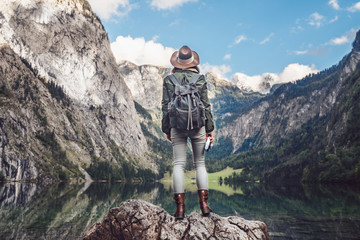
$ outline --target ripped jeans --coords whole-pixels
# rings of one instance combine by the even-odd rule
[[[194,166],[196,170],[196,182],[198,190],[203,189],[208,191],[208,179],[207,172],[205,166],[204,147],[206,140],[205,126],[199,129],[187,130],[180,130],[173,128],[171,130],[171,138],[172,142],[174,159],[173,176],[173,185],[174,193],[184,193],[184,172],[186,161],[186,153],[187,139],[190,138],[193,152],[193,160]]]

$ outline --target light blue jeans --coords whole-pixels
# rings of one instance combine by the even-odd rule
[[[184,172],[186,161],[186,153],[187,139],[190,138],[193,152],[193,163],[196,170],[196,183],[199,190],[201,189],[208,190],[208,179],[207,172],[205,166],[204,148],[206,140],[205,126],[199,129],[187,130],[180,130],[173,128],[171,130],[171,138],[172,142],[174,159],[173,178],[173,183],[174,193],[184,193]]]

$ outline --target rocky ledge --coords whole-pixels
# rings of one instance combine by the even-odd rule
[[[265,240],[269,239],[266,223],[258,221],[249,221],[237,216],[221,217],[213,213],[208,217],[204,217],[199,213],[193,212],[183,220],[175,221],[175,218],[165,211],[163,208],[141,200],[129,200],[124,202],[120,206],[110,210],[108,216],[104,219],[102,223],[96,223],[91,227],[84,238],[86,240],[143,239],[230,239],[253,240],[261,239]]]

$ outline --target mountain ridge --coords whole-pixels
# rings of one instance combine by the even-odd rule
[[[8,56],[15,56],[17,63],[13,65],[15,72],[29,70],[34,74],[31,78],[40,80],[34,87],[43,91],[34,90],[39,96],[41,110],[35,107],[39,104],[29,100],[34,106],[27,106],[18,98],[12,99],[18,102],[20,111],[26,111],[38,118],[42,119],[42,123],[33,127],[26,128],[26,135],[31,136],[33,141],[22,140],[28,145],[24,146],[32,153],[31,146],[39,144],[48,149],[55,148],[77,167],[68,167],[59,165],[63,172],[59,170],[49,174],[48,179],[54,179],[65,178],[85,178],[87,171],[105,164],[103,167],[115,169],[122,169],[122,164],[128,165],[134,174],[141,168],[151,169],[155,174],[158,170],[158,166],[149,155],[149,149],[140,125],[140,121],[135,109],[135,105],[130,91],[120,74],[117,64],[111,50],[109,40],[101,21],[92,11],[88,2],[83,0],[55,0],[43,1],[39,0],[17,1],[7,0],[0,5],[0,42],[4,47],[9,46],[12,52],[4,54]],[[27,158],[26,153],[15,145],[7,145],[1,147],[1,171],[5,178],[11,180],[23,180],[36,179],[40,176],[34,173],[23,176],[16,169],[23,168]],[[61,97],[69,99],[69,104],[73,110],[68,110],[57,105],[55,111],[42,103],[48,101],[41,99],[51,93],[56,93],[61,87],[62,91]],[[11,128],[13,122],[3,121],[7,126],[2,128],[2,136],[11,136],[10,132],[22,126]],[[11,96],[22,97],[14,94],[16,85],[1,85]],[[2,108],[0,118],[10,120],[8,109]],[[44,173],[41,164],[33,159],[32,163],[40,172]],[[47,154],[35,151],[37,158],[43,157],[51,161]],[[17,154],[13,159],[9,159],[7,153],[13,153]],[[4,79],[13,84],[17,79]],[[21,60],[25,67],[17,68]],[[53,140],[55,145],[47,144],[48,140]],[[29,89],[25,83],[22,88]],[[50,86],[44,89],[41,85]]]
[[[301,95],[295,96],[291,96],[291,89],[302,88],[303,83],[323,74],[322,72],[305,77],[304,79],[296,82],[296,84],[292,83],[283,84],[279,87],[271,94],[257,102],[255,106],[246,112],[242,113],[239,117],[227,126],[223,127],[220,131],[224,137],[230,137],[234,144],[234,148],[233,152],[243,149],[245,150],[257,146],[270,146],[275,138],[283,138],[298,128],[308,120],[318,115],[322,116],[327,114],[334,104],[342,83],[342,80],[355,71],[357,63],[360,61],[360,52],[353,48],[353,51],[344,57],[336,67],[341,69],[341,73],[339,76],[339,81],[331,93],[326,91],[326,81],[322,90],[314,88],[309,96],[311,99],[302,98]],[[246,142],[250,146],[242,146]],[[299,110],[294,111],[290,110],[295,108]],[[357,34],[357,39],[359,38],[359,34]],[[286,121],[283,125],[280,123]],[[277,106],[274,108],[271,106]]]
[[[210,167],[212,171],[228,166],[244,169],[240,175],[234,175],[228,181],[232,182],[256,180],[282,184],[287,183],[312,182],[341,183],[354,184],[360,182],[360,163],[358,157],[360,153],[360,131],[358,122],[360,110],[360,54],[358,46],[360,35],[359,31],[354,42],[352,51],[348,54],[336,65],[317,74],[309,76],[294,84],[286,84],[279,87],[273,94],[266,97],[255,103],[250,112],[254,114],[262,108],[263,112],[258,115],[259,132],[251,138],[246,139],[238,149],[236,153],[225,158],[221,161],[213,161]],[[289,131],[282,135],[281,134],[289,125],[289,119],[292,113],[297,113],[304,116]],[[275,134],[268,133],[264,131],[270,123]],[[245,111],[241,117],[247,116],[252,117]],[[261,142],[267,139],[271,139],[271,142]],[[293,106],[294,102],[298,104],[297,108]],[[264,103],[269,104],[264,109]],[[252,119],[252,123],[257,119]]]

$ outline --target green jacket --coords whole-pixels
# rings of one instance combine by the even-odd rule
[[[163,83],[162,111],[163,115],[162,122],[162,131],[167,134],[171,133],[170,132],[170,124],[168,112],[168,103],[170,102],[173,95],[175,86],[174,85],[168,76],[164,78]],[[214,124],[212,115],[210,102],[208,96],[207,87],[207,83],[205,79],[204,75],[201,75],[197,81],[196,85],[199,90],[200,96],[205,108],[205,118],[206,116],[205,125],[205,129],[207,133],[213,132],[214,128]],[[181,70],[173,73],[182,85],[184,81],[190,82],[189,81],[195,73],[189,70]]]

